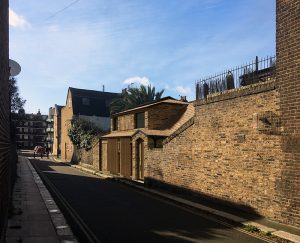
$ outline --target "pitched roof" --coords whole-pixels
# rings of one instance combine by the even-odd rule
[[[69,89],[72,95],[72,99],[73,113],[75,115],[96,116],[105,117],[109,117],[110,115],[110,104],[113,99],[117,98],[120,94],[118,93],[104,92],[92,90],[79,89],[71,87]]]
[[[113,131],[110,133],[104,136],[101,137],[103,138],[124,137],[131,137],[136,134],[136,133],[141,132],[148,136],[154,136],[167,137],[179,130],[185,124],[191,119],[194,117],[195,111],[194,105],[191,103],[189,103],[184,113],[180,118],[170,129],[158,130],[154,130],[145,128],[141,128],[127,131]]]
[[[147,108],[153,106],[163,103],[174,104],[186,105],[186,106],[190,103],[174,99],[173,97],[168,96],[159,100],[146,103],[145,103],[134,108],[123,111],[116,113],[112,114],[112,116],[117,116],[126,114],[137,111],[141,109]]]

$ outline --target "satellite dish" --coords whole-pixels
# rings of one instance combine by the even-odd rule
[[[21,71],[21,66],[15,61],[11,59],[9,59],[10,75],[11,76],[17,76]]]

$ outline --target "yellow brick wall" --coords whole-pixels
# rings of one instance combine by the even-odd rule
[[[283,161],[284,165],[281,169],[281,173],[278,175],[277,184],[277,192],[281,197],[282,217],[285,223],[291,223],[300,226],[300,138],[300,0],[276,0],[276,20],[277,24],[276,37],[276,74],[277,84],[280,95],[280,110],[282,114],[283,131],[281,147],[283,151],[284,155]]]
[[[57,114],[55,110],[55,113],[53,119],[53,151],[53,155],[58,155],[58,150],[60,149],[61,143],[60,136],[61,138],[61,114]]]
[[[158,130],[162,130],[171,128],[178,120],[182,115],[186,109],[186,105],[176,104],[171,104],[163,103],[156,106],[152,107],[149,108],[147,112],[148,114],[148,127],[149,129]]]
[[[67,103],[66,106],[61,109],[61,157],[63,160],[70,161],[72,158],[74,149],[73,148],[72,142],[70,140],[68,136],[68,130],[71,126],[71,121],[73,117],[72,105],[73,104],[69,105],[69,99],[67,99]],[[71,94],[69,92],[68,97],[71,98]]]
[[[274,82],[264,83],[253,87],[249,87],[241,91],[235,91],[223,96],[223,100],[216,97],[209,101],[195,102],[195,111],[194,124],[176,137],[164,145],[163,149],[149,149],[146,158],[147,177],[146,182],[159,181],[185,189],[191,190],[213,199],[218,199],[259,213],[270,218],[284,222],[288,219],[283,217],[282,206],[285,200],[277,191],[278,185],[282,179],[281,172],[284,165],[282,160],[281,139],[282,125],[280,121],[279,96],[278,91],[274,89]],[[259,117],[267,117],[271,123],[270,127],[261,121]]]

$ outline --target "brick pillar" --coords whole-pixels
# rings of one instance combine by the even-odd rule
[[[276,65],[276,75],[277,85],[280,95],[280,108],[282,116],[282,124],[283,128],[282,137],[282,148],[284,156],[281,175],[277,182],[279,199],[282,208],[281,217],[285,223],[300,226],[300,149],[300,0],[276,0],[276,9],[277,13],[276,18],[276,40],[277,44],[276,49],[277,60]]]
[[[9,200],[10,192],[10,172],[10,132],[9,113],[10,105],[9,107],[8,89],[9,67],[8,60],[9,56],[8,41],[8,0],[1,0],[0,3],[0,216],[0,242],[4,242],[5,225],[7,221],[8,204]]]

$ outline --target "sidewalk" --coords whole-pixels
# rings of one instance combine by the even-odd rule
[[[300,229],[295,227],[290,226],[278,223],[279,222],[272,221],[262,217],[258,218],[254,218],[249,214],[235,210],[229,210],[225,206],[219,205],[208,205],[207,203],[203,204],[197,200],[187,200],[187,199],[158,188],[152,189],[145,187],[143,183],[136,181],[132,181],[121,177],[104,174],[99,171],[93,170],[93,169],[78,165],[72,165],[71,163],[62,161],[53,157],[53,160],[57,162],[62,162],[75,168],[79,169],[84,172],[89,173],[101,177],[111,178],[117,181],[147,192],[176,203],[197,209],[217,216],[233,222],[241,224],[245,226],[252,226],[256,227],[261,231],[266,233],[271,234],[280,238],[294,242],[300,243]],[[233,211],[239,213],[234,215]]]
[[[8,221],[8,226],[6,236],[6,242],[9,243],[19,242],[26,243],[36,243],[40,242],[47,243],[55,243],[62,242],[75,243],[77,242],[70,228],[66,223],[65,219],[35,170],[32,166],[27,158],[20,156],[17,166],[17,179],[14,187],[11,216]]]

